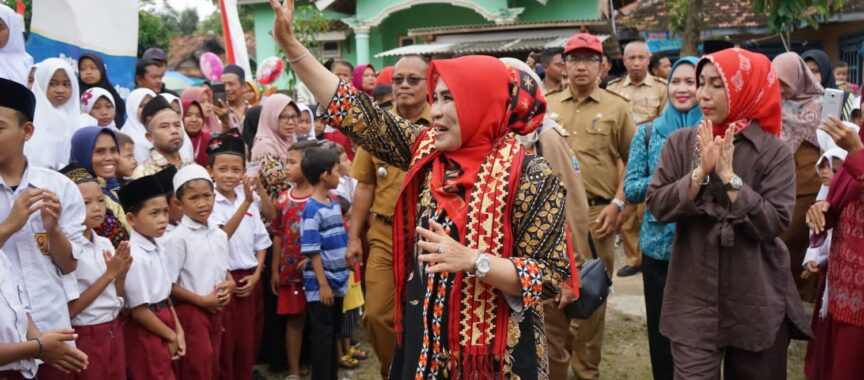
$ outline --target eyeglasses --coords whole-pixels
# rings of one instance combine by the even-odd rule
[[[416,86],[421,81],[426,80],[425,78],[415,77],[393,77],[392,80],[394,85],[400,85],[404,82],[407,81],[408,84],[412,86]]]
[[[565,57],[566,62],[577,63],[581,63],[590,64],[597,63],[601,62],[601,58],[593,55],[589,56],[579,56],[569,55]]]
[[[292,114],[288,115],[281,115],[277,118],[279,122],[288,123],[297,123],[299,120],[299,116],[295,114]]]

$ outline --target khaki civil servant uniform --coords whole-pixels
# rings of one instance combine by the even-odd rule
[[[618,160],[627,160],[631,141],[635,133],[635,126],[626,99],[612,92],[596,87],[584,100],[578,101],[569,90],[548,95],[547,100],[549,110],[559,115],[561,125],[569,132],[570,147],[576,155],[580,166],[589,206],[588,215],[589,228],[598,255],[603,261],[610,273],[614,271],[614,235],[608,235],[600,240],[595,236],[599,226],[596,222],[597,217],[615,196],[620,179],[618,173]],[[574,338],[571,343],[573,358],[571,366],[578,377],[585,379],[598,379],[602,345],[602,338],[605,321],[605,303],[587,320],[571,320],[570,329]]]

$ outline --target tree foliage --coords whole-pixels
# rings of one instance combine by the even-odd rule
[[[221,36],[223,32],[222,25],[221,13],[218,11],[213,13],[198,24],[196,31],[197,33],[206,34],[211,34]],[[238,10],[241,26],[245,32],[254,30],[254,16],[251,7],[245,6],[239,6]]]
[[[755,12],[764,14],[768,16],[768,25],[772,33],[778,33],[782,40],[787,50],[789,50],[789,43],[791,32],[803,24],[818,29],[820,19],[826,16],[832,12],[840,10],[843,0],[750,0],[752,6]]]
[[[140,57],[146,49],[155,47],[167,50],[169,42],[169,32],[164,26],[162,18],[147,11],[142,9],[139,13],[138,44],[138,56]]]
[[[25,13],[25,35],[29,35],[30,26],[30,22],[32,15],[32,0],[23,0],[26,8]],[[8,6],[14,10],[16,10],[16,0],[0,0],[0,2]]]

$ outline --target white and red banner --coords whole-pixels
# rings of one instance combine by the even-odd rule
[[[223,33],[225,42],[226,53],[226,57],[229,64],[236,64],[244,69],[246,76],[245,80],[253,80],[253,74],[250,67],[246,43],[245,35],[240,22],[238,9],[237,0],[219,0],[219,6],[222,18]]]

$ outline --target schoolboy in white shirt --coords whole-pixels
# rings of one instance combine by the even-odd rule
[[[129,242],[133,262],[127,274],[125,285],[126,302],[130,312],[130,317],[124,328],[128,372],[132,380],[172,380],[176,378],[173,369],[173,361],[185,355],[185,342],[182,328],[169,299],[172,282],[168,274],[166,254],[156,239],[163,235],[168,222],[168,206],[167,199],[158,179],[153,176],[143,176],[120,189],[119,196],[128,221],[133,230]]]
[[[163,243],[171,264],[169,270],[173,283],[171,295],[177,302],[175,308],[180,322],[183,326],[187,345],[187,354],[177,362],[178,378],[183,379],[217,379],[219,374],[219,358],[222,329],[221,311],[230,300],[234,285],[228,269],[229,242],[226,233],[208,220],[213,210],[214,198],[214,186],[206,169],[195,163],[179,170],[173,179],[174,199],[175,206],[181,208],[184,214],[178,226],[164,238]]]
[[[209,172],[215,183],[216,192],[214,209],[209,222],[222,228],[229,237],[230,249],[228,264],[235,283],[234,298],[222,312],[224,331],[223,335],[220,372],[222,377],[240,380],[249,380],[252,376],[252,368],[258,350],[263,322],[263,292],[260,280],[266,254],[265,250],[271,246],[271,240],[262,219],[255,197],[253,181],[244,181],[245,167],[245,144],[242,139],[230,134],[223,134],[212,139],[208,149],[210,157]]]

